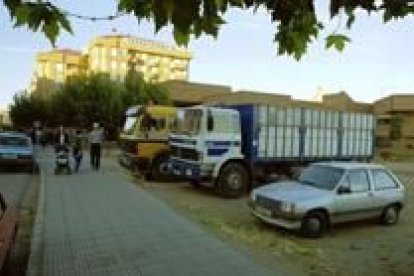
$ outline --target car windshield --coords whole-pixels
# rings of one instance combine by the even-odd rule
[[[182,133],[196,135],[199,133],[202,125],[202,121],[203,111],[199,109],[187,109],[189,110],[185,110],[184,115],[182,121],[179,122],[177,128],[177,133]]]
[[[20,137],[6,137],[2,136],[4,137],[0,137],[0,145],[3,146],[9,146],[20,147],[24,147],[28,146],[28,142],[26,138]]]
[[[298,178],[299,182],[305,185],[309,185],[320,189],[329,190],[333,190],[337,184],[340,180],[345,170],[339,168],[335,168],[327,166],[314,165],[304,169]]]

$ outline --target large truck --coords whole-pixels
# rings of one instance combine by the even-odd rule
[[[118,159],[120,164],[144,176],[148,179],[159,180],[164,180],[169,179],[170,175],[166,166],[169,158],[168,134],[176,127],[176,121],[178,109],[172,106],[152,105],[147,106],[134,106],[129,108],[125,114],[125,122],[123,130],[119,138],[119,143],[121,152]]]
[[[168,167],[175,175],[186,178],[194,185],[206,184],[214,187],[218,193],[224,196],[235,197],[243,194],[261,179],[271,174],[282,175],[292,174],[295,170],[309,163],[318,161],[343,160],[369,161],[374,155],[374,143],[375,117],[371,114],[339,111],[310,107],[289,107],[253,104],[242,104],[218,107],[212,106],[196,106],[185,109],[183,125],[176,132],[170,135],[169,140],[171,155]]]

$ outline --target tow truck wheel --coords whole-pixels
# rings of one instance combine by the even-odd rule
[[[239,163],[234,162],[226,164],[220,173],[217,184],[217,189],[219,193],[223,196],[230,197],[237,197],[242,195],[246,192],[248,184],[248,173],[245,167]]]
[[[163,155],[155,158],[155,159],[152,163],[150,175],[150,179],[156,181],[166,181],[171,179],[171,175],[169,171],[167,166],[168,164],[168,156]]]

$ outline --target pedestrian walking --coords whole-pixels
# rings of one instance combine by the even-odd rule
[[[55,135],[54,141],[55,145],[55,151],[57,152],[60,148],[64,147],[66,148],[69,144],[69,136],[62,125],[59,128],[58,132]]]
[[[82,138],[83,140],[82,133],[80,130],[76,130],[73,147],[73,156],[75,163],[75,172],[78,172],[83,158],[83,143]]]
[[[103,131],[101,127],[100,129],[99,123],[95,123],[94,122],[92,131],[89,134],[90,153],[90,157],[91,167],[96,170],[99,170],[100,167],[101,151],[103,139]]]

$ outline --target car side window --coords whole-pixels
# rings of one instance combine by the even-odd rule
[[[347,186],[350,188],[351,193],[364,192],[370,191],[369,190],[369,181],[367,173],[365,170],[351,170],[353,171],[349,171],[346,177],[345,184]]]
[[[381,190],[397,188],[398,186],[397,182],[389,175],[389,173],[384,170],[373,170],[371,171],[375,190]]]

